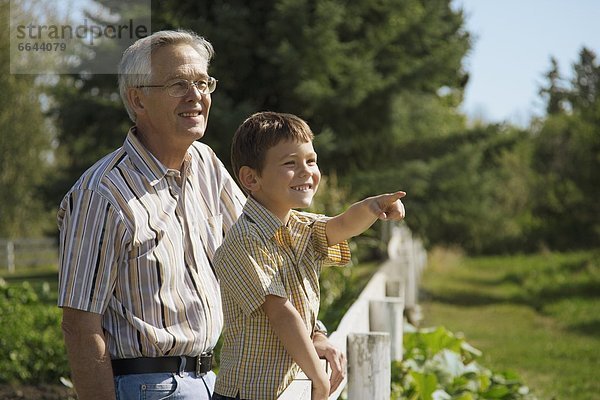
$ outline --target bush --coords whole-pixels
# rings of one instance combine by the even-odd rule
[[[463,339],[442,327],[428,329],[423,329],[405,332],[403,338],[405,355],[403,362],[394,362],[392,366],[392,399],[429,400],[464,400],[487,399],[520,400],[534,400],[527,387],[523,385],[515,372],[493,372],[477,363],[476,359],[481,356],[481,352],[470,345]]]
[[[9,286],[0,278],[0,313],[2,320],[0,327],[0,383],[7,383],[19,382],[24,383],[57,383],[60,378],[69,376],[69,369],[63,339],[60,328],[60,310],[55,306],[47,304],[52,297],[49,284],[44,284],[40,293],[36,292],[28,282],[24,282],[17,286]]]

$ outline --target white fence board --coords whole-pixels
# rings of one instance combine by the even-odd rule
[[[16,269],[24,267],[29,267],[45,265],[56,265],[58,261],[58,245],[56,240],[52,238],[22,238],[20,239],[0,239],[0,268],[7,268],[11,273],[16,271]]]

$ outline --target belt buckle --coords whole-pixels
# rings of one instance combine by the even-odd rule
[[[212,369],[212,352],[206,352],[196,357],[195,375],[198,378],[204,375]]]
[[[202,360],[201,356],[197,356],[196,358],[195,373],[196,378],[198,378],[202,376],[203,375],[201,372]]]

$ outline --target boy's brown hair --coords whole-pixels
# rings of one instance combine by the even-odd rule
[[[315,136],[306,122],[293,114],[271,112],[267,111],[256,113],[247,118],[238,128],[234,135],[231,150],[231,161],[234,174],[239,182],[239,173],[242,166],[247,166],[255,170],[260,175],[264,166],[267,150],[285,140],[295,141],[301,143],[311,142]]]

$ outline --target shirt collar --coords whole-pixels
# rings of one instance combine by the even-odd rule
[[[297,234],[308,226],[310,221],[306,221],[301,218],[299,212],[295,210],[291,210],[287,228],[278,217],[277,217],[270,211],[251,196],[248,197],[244,207],[243,212],[249,219],[257,225],[264,236],[271,239],[277,239],[277,237],[282,235],[277,235],[282,229],[288,232],[287,236]]]
[[[142,144],[137,135],[137,129],[135,126],[130,128],[123,146],[128,155],[136,167],[153,187],[161,180],[169,173],[169,169],[163,164]],[[188,175],[190,171],[191,156],[188,151],[184,160],[184,170]]]
[[[258,226],[262,233],[268,238],[273,238],[279,229],[284,226],[280,219],[271,212],[251,196],[248,197],[243,210],[243,213]]]

